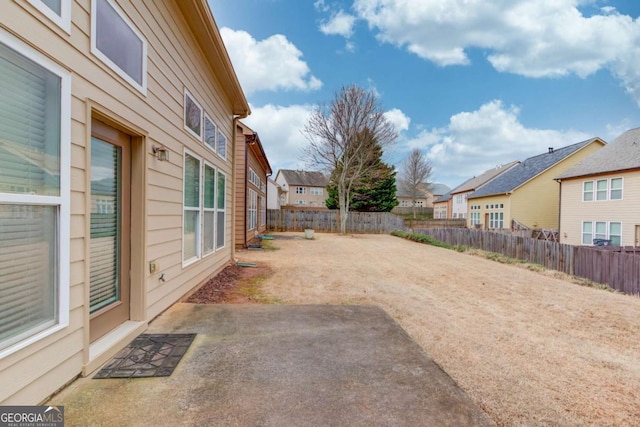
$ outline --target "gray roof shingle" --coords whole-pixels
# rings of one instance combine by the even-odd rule
[[[432,195],[436,196],[440,196],[450,191],[450,187],[444,184],[438,183],[430,183],[429,185],[428,183],[428,188]]]
[[[328,184],[328,180],[322,172],[312,171],[290,170],[282,169],[278,171],[282,174],[289,186],[297,186],[320,187],[324,187]]]
[[[521,162],[518,161],[514,161],[503,165],[500,165],[486,171],[480,175],[476,177],[471,178],[461,184],[452,190],[451,189],[451,194],[461,193],[474,190],[480,187],[508,170],[512,167]]]
[[[446,193],[435,200],[434,203],[445,202],[451,199],[451,192],[448,192]]]
[[[558,176],[558,179],[586,176],[609,172],[613,172],[640,168],[640,128],[635,128],[625,132],[601,149],[597,151],[573,167]]]
[[[469,196],[468,199],[492,195],[509,193],[518,187],[566,158],[582,148],[597,140],[602,141],[598,138],[592,138],[587,140],[529,158],[518,164],[493,180],[482,186]]]

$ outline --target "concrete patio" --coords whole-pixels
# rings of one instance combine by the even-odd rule
[[[216,425],[237,426],[494,426],[490,418],[468,398],[445,372],[381,309],[373,306],[201,305],[178,303],[149,325],[148,333],[197,333],[195,340],[170,377],[130,379],[79,379],[50,400],[51,405],[65,405],[65,426],[109,425],[134,426]]]

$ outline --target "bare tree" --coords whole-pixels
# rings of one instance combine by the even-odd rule
[[[340,231],[345,235],[352,190],[375,163],[371,159],[378,154],[373,148],[377,144],[382,148],[395,142],[397,133],[393,125],[385,118],[377,97],[373,93],[352,85],[344,87],[337,93],[329,106],[318,105],[305,125],[303,132],[309,143],[303,150],[305,160],[310,167],[323,169],[332,177],[333,183],[337,188],[340,213]]]
[[[413,213],[414,220],[417,216],[416,202],[422,191],[423,184],[426,184],[430,177],[432,172],[432,167],[430,162],[419,148],[414,148],[401,164],[400,177],[400,185],[402,190],[411,197],[412,201]]]

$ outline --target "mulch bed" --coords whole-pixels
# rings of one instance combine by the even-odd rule
[[[241,267],[235,264],[230,264],[186,299],[187,303],[207,304],[212,303],[257,303],[248,296],[243,295],[239,291],[250,284],[250,279],[259,276],[264,276],[269,274],[271,270],[267,267],[259,265],[255,268],[251,267]]]

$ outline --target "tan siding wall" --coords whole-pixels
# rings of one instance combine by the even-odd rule
[[[555,181],[556,177],[602,147],[601,143],[591,143],[538,176],[515,191],[512,196],[512,217],[530,228],[559,229],[559,184]]]
[[[602,175],[595,177],[573,179],[562,181],[562,188],[560,236],[561,243],[576,245],[582,245],[582,221],[613,221],[622,223],[622,246],[635,246],[635,228],[640,225],[640,171]],[[582,202],[583,182],[589,180],[606,179],[623,177],[623,200]]]
[[[236,247],[243,247],[245,243],[246,227],[246,185],[248,181],[248,171],[246,167],[246,155],[247,151],[246,146],[245,137],[241,126],[236,126],[236,144],[235,151],[236,155],[235,164],[235,181],[234,185],[235,193],[235,198],[234,243]]]
[[[136,90],[90,52],[90,0],[72,1],[72,28],[70,37],[24,0],[3,2],[0,26],[71,71],[72,75],[71,176],[71,240],[70,244],[71,314],[69,327],[26,348],[0,360],[0,403],[38,403],[81,372],[87,350],[86,333],[86,280],[88,276],[86,231],[89,218],[85,213],[87,202],[88,158],[87,137],[90,118],[87,101],[105,111],[113,112],[112,119],[127,125],[131,124],[145,136],[144,149],[147,164],[144,208],[147,214],[145,221],[147,244],[144,257],[146,283],[131,283],[147,290],[146,320],[150,320],[191,289],[217,272],[231,259],[233,213],[232,163],[234,142],[231,105],[211,67],[198,47],[179,10],[172,1],[115,0],[148,42],[148,87],[146,97]],[[226,246],[216,253],[186,267],[182,268],[182,184],[183,146],[220,168],[227,176]],[[223,160],[186,132],[183,127],[183,96],[185,87],[227,136],[227,161]],[[164,144],[170,151],[169,161],[161,162],[151,155],[151,146]],[[148,274],[147,262],[154,259],[159,262],[159,272],[153,275]],[[166,281],[161,283],[158,279],[160,273],[165,273]]]

